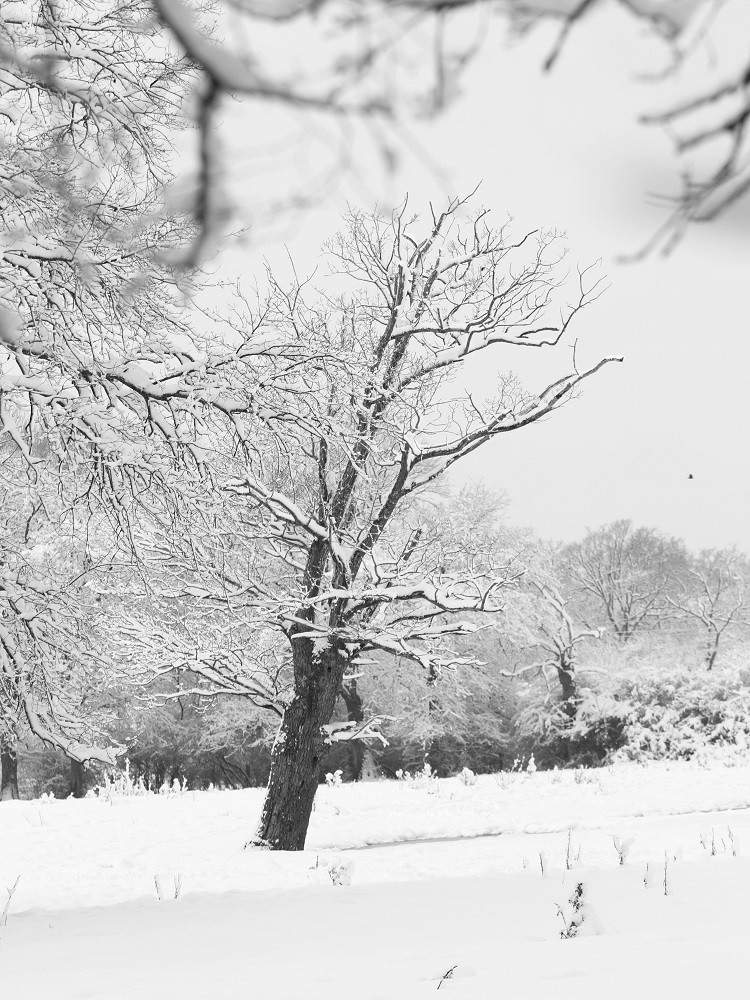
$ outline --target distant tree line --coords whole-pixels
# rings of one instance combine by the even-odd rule
[[[750,638],[746,589],[750,564],[735,548],[691,553],[680,541],[621,520],[587,533],[580,542],[552,546],[504,523],[504,503],[482,488],[445,495],[433,511],[431,528],[440,533],[442,568],[446,577],[461,571],[461,563],[502,556],[517,569],[514,586],[506,591],[503,611],[486,626],[459,637],[452,663],[417,672],[398,656],[376,655],[365,674],[342,677],[332,720],[345,724],[379,716],[386,741],[347,741],[332,745],[319,776],[341,769],[344,781],[379,773],[383,778],[429,766],[440,775],[456,774],[466,766],[479,773],[508,769],[533,755],[539,767],[595,766],[615,759],[690,758],[715,748],[741,753],[750,742]],[[89,726],[107,731],[111,742],[124,748],[132,777],[153,789],[186,779],[190,788],[258,786],[267,782],[279,714],[247,694],[207,692],[200,675],[185,667],[134,684],[127,668],[105,697],[88,697]],[[14,741],[3,742],[3,794],[11,797],[17,780],[15,754],[20,753],[29,793],[80,794],[101,776],[101,767],[72,768],[59,753],[43,750],[21,726]],[[280,692],[291,682],[287,665],[278,678]]]

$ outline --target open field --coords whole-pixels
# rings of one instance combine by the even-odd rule
[[[671,764],[589,771],[488,776],[467,787],[458,779],[421,782],[383,782],[320,788],[306,852],[288,855],[243,849],[258,817],[263,790],[6,803],[0,812],[0,887],[18,882],[0,938],[2,995],[17,1000],[177,1000],[321,998],[343,993],[369,998],[420,998],[440,990],[448,997],[494,998],[699,997],[720,988],[730,994],[743,983],[750,918],[750,860],[743,857],[743,844],[750,844],[750,768]],[[583,922],[574,938],[560,939],[568,899],[580,882],[584,890]],[[622,867],[613,839],[633,840]]]

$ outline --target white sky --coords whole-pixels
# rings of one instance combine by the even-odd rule
[[[744,299],[750,282],[750,211],[746,208],[712,226],[699,227],[666,259],[654,257],[641,264],[618,265],[615,256],[642,246],[662,217],[647,196],[672,188],[677,173],[671,143],[662,131],[638,125],[637,115],[669,105],[670,85],[642,81],[637,74],[661,65],[665,51],[614,6],[595,15],[572,35],[553,73],[544,76],[540,68],[553,36],[539,33],[509,51],[497,28],[490,31],[482,53],[462,80],[462,95],[436,122],[410,125],[410,136],[425,155],[402,155],[395,176],[379,168],[371,146],[362,136],[352,138],[354,172],[312,210],[291,216],[270,236],[257,230],[248,249],[225,255],[226,264],[251,274],[261,254],[280,262],[284,241],[302,272],[315,266],[318,245],[337,228],[339,213],[347,200],[369,207],[397,202],[407,191],[416,206],[468,191],[481,181],[480,201],[496,213],[498,224],[510,213],[521,228],[556,227],[568,232],[572,260],[586,264],[603,256],[612,288],[578,323],[579,357],[584,364],[608,353],[624,353],[627,362],[605,368],[577,399],[545,422],[495,440],[459,467],[459,475],[508,492],[511,521],[532,526],[540,536],[570,540],[603,523],[623,516],[681,537],[693,548],[736,544],[750,552],[749,398],[745,388],[750,350],[750,316]],[[243,152],[233,157],[232,188],[249,207],[258,203],[271,175],[286,188],[294,170],[316,172],[316,148],[326,149],[320,130],[308,133],[265,173],[246,155],[260,131],[269,139],[274,130],[266,112],[236,105],[221,138]],[[750,24],[738,28],[741,3],[734,3],[732,19],[717,27],[713,69],[722,74],[731,63],[732,40],[746,38]],[[711,70],[711,51],[700,51],[682,85],[695,90],[698,70]],[[472,383],[491,391],[495,374],[485,367]],[[521,360],[511,351],[496,361],[517,371]],[[566,370],[567,351],[559,355],[560,372]]]

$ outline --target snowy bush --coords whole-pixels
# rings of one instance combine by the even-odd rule
[[[702,758],[715,756],[717,749],[730,763],[732,757],[744,758],[750,745],[750,693],[747,686],[747,672],[728,669],[708,672],[704,669],[683,669],[666,676],[653,676],[642,673],[622,680],[619,711],[624,723],[624,742],[617,752],[616,758],[633,760]]]
[[[415,789],[426,790],[429,792],[438,792],[438,776],[433,770],[429,762],[425,761],[421,770],[413,773],[407,770],[400,769],[395,773],[398,780],[402,781],[409,787]]]
[[[86,797],[97,797],[110,801],[115,798],[157,794],[165,796],[176,796],[184,794],[187,790],[187,779],[180,780],[175,777],[171,783],[166,781],[157,789],[149,787],[145,783],[142,774],[135,781],[131,773],[129,760],[126,759],[124,768],[120,770],[105,772],[102,781],[89,791]]]
[[[475,785],[477,781],[476,775],[469,767],[464,767],[459,775],[459,780],[467,787]]]
[[[515,758],[511,768],[494,776],[495,783],[504,790],[507,790],[514,786],[518,780],[526,781],[528,772],[526,771],[527,763],[525,756]],[[534,773],[536,769],[535,763],[531,773]]]
[[[622,744],[624,723],[621,717],[621,706],[609,692],[586,688],[580,688],[576,717],[572,723],[566,712],[561,698],[539,688],[530,687],[523,696],[515,722],[516,747],[519,758],[524,759],[527,754],[533,757],[536,768],[549,769],[559,765],[598,766],[604,763],[610,753]]]
[[[583,925],[585,917],[584,902],[584,886],[583,882],[577,882],[568,901],[562,906],[558,904],[558,914],[563,924],[563,928],[560,932],[560,938],[568,939],[578,935]]]
[[[341,886],[350,885],[352,880],[353,866],[352,862],[339,856],[334,855],[330,856],[318,856],[314,865],[310,870],[309,877],[310,881],[320,884],[325,884],[329,883],[335,886]]]
[[[750,671],[730,661],[708,672],[703,661],[668,635],[658,641],[649,636],[624,648],[604,648],[590,672],[580,671],[576,717],[571,721],[559,696],[538,684],[528,684],[521,694],[514,728],[516,752],[520,758],[533,751],[538,765],[544,769],[557,765],[591,767],[615,760],[693,759],[720,760],[728,765],[746,759],[750,741]]]
[[[568,939],[583,935],[599,934],[604,931],[596,910],[592,907],[588,897],[587,885],[582,881],[577,881],[569,898],[565,904],[556,907],[563,926],[559,936],[563,939]]]
[[[588,771],[582,767],[577,767],[574,772],[574,780],[575,784],[593,784],[597,783],[598,779],[595,773]]]
[[[326,785],[330,787],[335,786],[340,786],[342,783],[342,777],[343,773],[341,769],[338,769],[334,772],[328,772],[325,776]]]

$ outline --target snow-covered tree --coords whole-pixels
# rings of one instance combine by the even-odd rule
[[[578,666],[581,647],[601,638],[604,628],[589,628],[576,613],[574,596],[566,592],[564,585],[555,571],[553,553],[537,556],[528,570],[524,582],[524,591],[513,604],[511,624],[507,631],[513,646],[525,653],[524,660],[530,658],[531,662],[520,662],[515,674],[536,672],[543,677],[548,687],[552,684],[560,689],[562,713],[569,720],[575,720],[578,700]]]
[[[110,765],[115,761],[113,749],[104,735],[96,698],[110,669],[107,659],[101,652],[97,629],[100,617],[95,594],[88,585],[101,544],[88,541],[85,522],[80,534],[74,513],[65,510],[53,492],[40,492],[41,479],[38,475],[32,491],[23,489],[23,472],[7,453],[2,468],[0,541],[0,739],[7,753],[13,751],[19,738],[29,733],[78,762],[97,760]]]
[[[351,0],[296,0],[278,3],[256,0],[217,6],[217,23],[209,31],[196,20],[194,10],[183,0],[154,0],[163,23],[201,70],[202,80],[196,92],[199,147],[194,213],[199,231],[189,258],[195,260],[223,227],[228,205],[222,191],[222,163],[214,128],[232,95],[244,95],[256,102],[270,102],[294,115],[340,124],[343,133],[354,118],[368,120],[386,166],[394,165],[398,141],[387,129],[390,122],[440,112],[460,90],[457,80],[483,49],[485,5],[476,0],[380,0],[365,5]],[[703,59],[706,51],[713,57],[713,35],[733,36],[746,29],[743,0],[618,0],[617,6],[647,28],[642,34],[663,41],[664,61],[653,87],[656,102],[664,92],[661,109],[643,117],[644,125],[666,127],[675,140],[681,189],[664,193],[666,221],[644,248],[670,250],[691,223],[710,221],[743,201],[750,189],[747,161],[750,106],[747,94],[748,56]],[[553,29],[544,69],[551,70],[564,52],[570,34],[606,5],[606,0],[499,0],[492,10],[521,35],[537,26]],[[310,203],[320,191],[308,178],[308,190],[299,189],[288,199],[295,204]],[[285,55],[274,62],[264,57],[268,51]]]
[[[715,665],[721,643],[748,626],[748,610],[746,604],[746,585],[747,561],[736,549],[703,551],[672,578],[667,599],[683,622],[696,624],[704,636],[706,669],[711,670]]]
[[[487,442],[550,414],[610,358],[583,370],[577,368],[531,392],[502,369],[495,398],[481,401],[454,383],[465,361],[481,354],[488,359],[512,347],[540,350],[560,344],[580,311],[598,295],[599,283],[590,270],[579,271],[574,293],[560,288],[561,247],[554,235],[536,231],[514,240],[509,226],[493,231],[484,212],[472,212],[464,200],[454,200],[423,229],[405,206],[388,220],[352,212],[343,233],[327,247],[334,272],[327,294],[293,277],[287,285],[271,276],[269,297],[256,327],[266,349],[250,357],[241,352],[221,370],[223,399],[235,400],[250,385],[261,387],[267,406],[247,405],[244,419],[226,423],[227,436],[222,455],[211,468],[212,483],[220,488],[220,499],[195,505],[188,517],[195,519],[186,545],[185,522],[177,518],[161,527],[162,563],[173,576],[173,597],[192,596],[213,613],[223,605],[244,628],[275,629],[292,673],[292,688],[286,695],[257,842],[284,849],[302,848],[323,760],[331,742],[372,732],[369,724],[330,724],[344,678],[364,668],[370,653],[394,654],[428,674],[456,661],[449,637],[476,629],[472,615],[497,611],[516,569],[504,559],[446,567],[417,510],[451,466]],[[210,399],[216,371],[208,369],[197,379],[202,399]],[[238,694],[244,681],[239,660],[234,667]],[[250,684],[256,697],[259,675],[252,666]]]
[[[589,604],[588,611],[584,610],[584,619],[595,627],[603,626],[612,630],[619,640],[627,641],[638,631],[657,626],[671,615],[671,606],[667,598],[669,579],[686,564],[687,554],[681,542],[663,537],[653,529],[635,528],[629,520],[623,519],[587,533],[584,539],[568,546],[561,554],[562,568],[582,601]]]
[[[495,647],[498,628],[505,628],[505,614],[500,623],[480,614],[465,616],[478,630],[452,638],[455,662],[441,666],[433,661],[425,670],[414,670],[414,664],[397,656],[374,656],[365,669],[355,664],[351,672],[344,675],[341,695],[346,707],[348,721],[362,722],[367,714],[387,717],[389,749],[376,748],[375,759],[390,762],[390,769],[422,767],[425,762],[444,773],[467,765],[480,770],[498,766],[507,737],[512,700],[509,681],[498,670]],[[507,500],[479,484],[450,489],[407,508],[407,530],[409,521],[420,533],[422,560],[429,553],[428,571],[437,571],[448,580],[502,565],[508,566],[508,583],[516,585],[523,572],[523,555],[529,537],[501,523]],[[365,751],[359,741],[348,741],[347,775],[357,777]]]
[[[79,761],[95,758],[112,762],[111,750],[95,744],[97,726],[81,712],[97,659],[91,628],[98,614],[90,583],[106,548],[108,560],[131,526],[134,490],[143,489],[155,474],[154,449],[143,429],[164,439],[170,433],[144,389],[135,361],[152,361],[167,350],[174,359],[184,326],[173,275],[163,256],[178,242],[185,224],[164,215],[163,186],[170,169],[170,132],[182,126],[180,104],[191,67],[162,43],[149,5],[142,0],[64,0],[50,4],[6,3],[0,14],[0,164],[3,231],[0,240],[0,449],[6,517],[2,538],[2,651],[5,717],[16,736],[19,724]]]
[[[7,3],[0,14],[0,162],[3,229],[0,253],[0,433],[13,442],[32,469],[43,459],[33,448],[40,440],[58,463],[87,463],[94,487],[89,500],[102,488],[116,495],[135,466],[141,479],[148,477],[154,449],[143,436],[144,416],[156,435],[169,435],[170,413],[165,402],[178,387],[150,386],[138,366],[157,363],[166,353],[176,366],[186,365],[185,314],[178,308],[181,295],[166,259],[185,234],[185,222],[165,216],[164,185],[170,174],[173,133],[186,125],[180,107],[191,70],[186,60],[168,52],[146,0],[66,0],[52,4]]]

